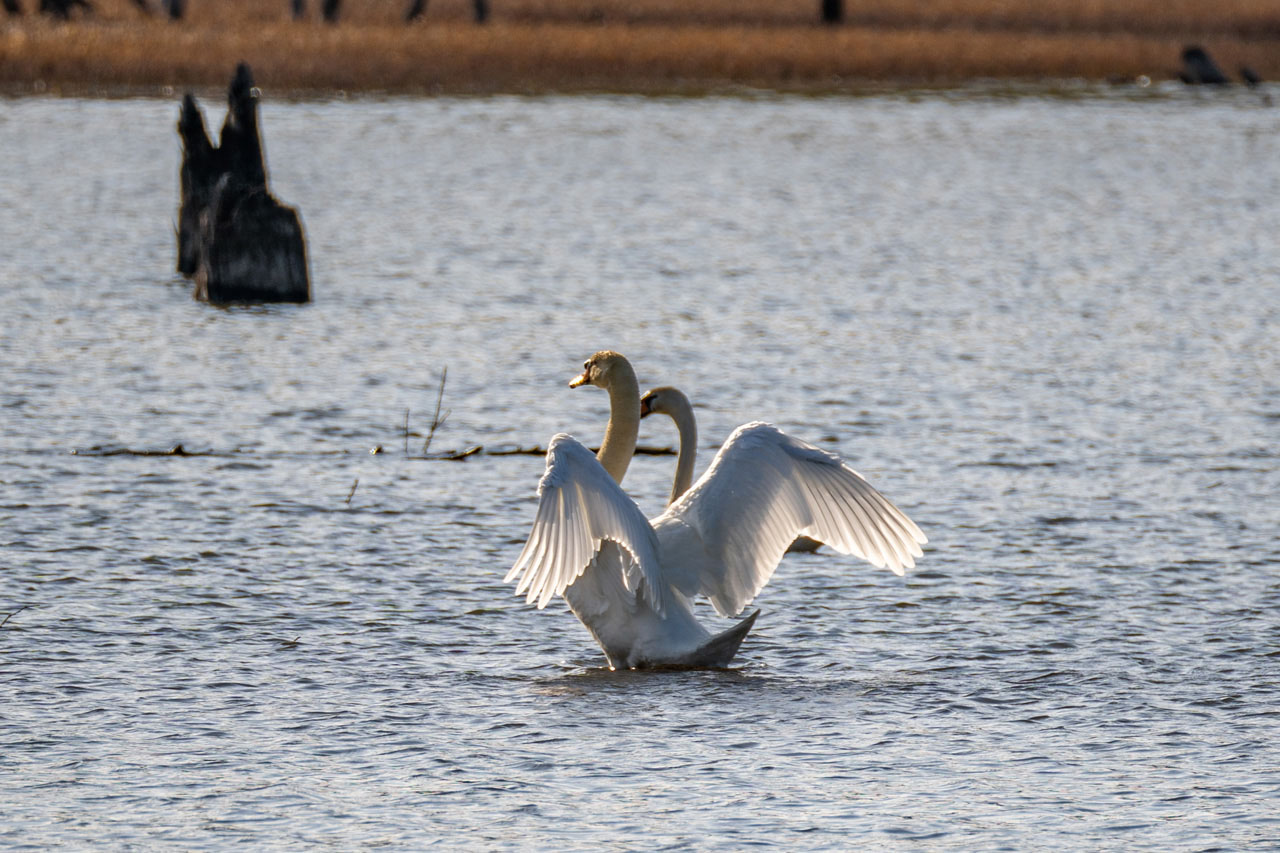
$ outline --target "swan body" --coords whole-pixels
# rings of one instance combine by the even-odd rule
[[[723,617],[738,614],[770,579],[784,552],[799,532],[811,535],[843,553],[855,555],[901,575],[921,555],[926,538],[911,520],[836,456],[760,422],[746,424],[732,433],[702,477],[654,519],[648,520],[620,486],[635,447],[640,416],[639,388],[630,364],[619,354],[605,350],[592,356],[570,386],[593,384],[610,392],[611,416],[604,442],[596,456],[573,437],[560,433],[549,444],[546,470],[538,486],[538,507],[530,536],[506,579],[541,609],[560,594],[603,649],[611,667],[728,666],[759,612],[714,637],[693,615],[692,598],[704,594]]]

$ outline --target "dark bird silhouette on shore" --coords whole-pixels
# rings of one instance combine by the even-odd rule
[[[1185,83],[1191,85],[1227,85],[1230,81],[1208,54],[1206,50],[1199,46],[1193,45],[1185,47],[1182,53],[1183,68],[1178,77]]]

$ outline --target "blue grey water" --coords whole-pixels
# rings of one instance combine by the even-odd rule
[[[10,849],[454,849],[1253,849],[1280,847],[1280,119],[1257,93],[1158,90],[1132,92],[903,94],[861,98],[531,98],[265,101],[261,114],[276,194],[300,208],[310,240],[313,305],[221,309],[196,302],[174,268],[178,154],[174,100],[17,99],[0,102],[0,620],[0,846]],[[461,462],[419,459],[445,368],[444,420],[429,451],[543,446],[556,431],[597,442],[607,415],[603,393],[566,387],[588,354],[607,346],[628,354],[645,385],[679,384],[698,404],[703,465],[735,425],[760,418],[841,454],[919,522],[932,541],[905,580],[829,551],[787,557],[756,603],[764,612],[731,671],[614,673],[562,601],[538,612],[501,581],[529,530],[541,457],[479,454]],[[638,456],[626,486],[650,515],[661,510],[675,460]],[[672,446],[670,422],[644,421],[642,444]],[[119,455],[181,446],[190,456]],[[221,123],[220,97],[209,94],[209,123]]]

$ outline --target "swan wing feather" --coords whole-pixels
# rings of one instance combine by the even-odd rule
[[[656,534],[638,507],[599,463],[594,453],[568,434],[558,434],[552,439],[547,452],[547,467],[538,487],[538,504],[532,529],[522,551],[504,581],[518,580],[516,591],[542,610],[555,595],[561,595],[590,566],[605,541],[616,541],[624,555],[621,567],[623,585],[629,590],[638,589],[660,614],[664,608],[665,598]]]
[[[671,583],[686,593],[695,589],[707,595],[721,615],[739,613],[769,580],[790,544],[801,534],[900,574],[913,565],[927,539],[916,524],[837,456],[791,436],[766,423],[754,422],[735,429],[700,480],[656,522]]]

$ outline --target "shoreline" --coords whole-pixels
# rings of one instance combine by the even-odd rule
[[[354,94],[432,96],[576,94],[693,95],[759,92],[783,94],[856,95],[901,89],[948,89],[972,85],[1051,86],[1177,80],[1184,45],[1203,43],[1233,81],[1246,64],[1267,80],[1280,78],[1280,33],[1219,34],[1203,40],[1185,32],[1029,31],[1022,29],[827,27],[815,24],[665,23],[617,24],[500,21],[479,26],[460,20],[413,27],[384,24],[321,25],[313,22],[265,21],[252,26],[95,18],[56,24],[29,16],[0,20],[0,92],[11,95],[50,94],[163,97],[188,90],[222,90],[237,62],[249,62],[261,87],[284,97],[315,98]]]
[[[495,98],[531,99],[550,98],[685,99],[712,98],[766,100],[783,98],[852,99],[887,97],[949,97],[1001,99],[1040,97],[1065,99],[1112,98],[1141,101],[1181,97],[1192,90],[1178,81],[1057,79],[1009,79],[977,78],[942,82],[886,81],[854,81],[838,88],[778,88],[738,85],[687,86],[679,89],[654,87],[646,90],[607,88],[544,89],[524,91],[463,91],[421,90],[280,88],[266,84],[258,87],[270,103],[372,102],[439,98],[461,100]],[[227,83],[190,86],[84,83],[74,82],[40,86],[0,84],[0,100],[48,98],[55,99],[170,101],[177,103],[190,92],[203,105],[214,105],[215,112],[226,99]],[[1273,88],[1248,89],[1239,84],[1236,98],[1250,92],[1269,104]],[[1230,88],[1220,94],[1230,97]]]

